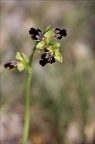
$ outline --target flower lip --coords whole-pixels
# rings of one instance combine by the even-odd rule
[[[38,40],[38,41],[42,40],[42,39],[44,36],[42,32],[38,27],[38,29],[32,28],[30,28],[29,33],[30,34],[32,39],[34,40]]]
[[[42,67],[46,65],[48,63],[46,59],[44,60],[40,60],[39,63]]]
[[[55,59],[53,55],[51,55],[53,54],[49,52],[45,52],[45,53],[41,55],[41,60],[39,62],[41,66],[44,66],[48,63],[53,64],[51,63],[55,63]]]
[[[61,39],[63,35],[65,37],[67,34],[66,30],[64,29],[55,28],[54,33],[55,31],[55,36],[57,39]]]
[[[11,61],[9,62],[4,64],[5,69],[6,68],[9,68],[9,70],[13,70],[17,68],[18,62],[16,61]]]

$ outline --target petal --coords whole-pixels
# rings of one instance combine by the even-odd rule
[[[37,31],[42,33],[42,32],[38,27]]]
[[[42,54],[41,55],[41,59],[45,59],[46,55],[46,53]]]
[[[60,39],[62,38],[62,35],[59,36],[55,38]]]
[[[61,30],[61,35],[64,36],[68,35],[67,34],[66,30],[64,29]]]
[[[31,35],[31,39],[33,40],[37,40],[37,38],[33,35]]]
[[[60,33],[60,29],[58,28],[57,28],[53,31],[56,33]]]
[[[30,36],[32,34],[37,34],[37,30],[35,28],[31,28],[29,31]]]
[[[46,65],[47,63],[47,61],[45,60],[40,60],[39,63],[42,67]]]
[[[39,41],[42,40],[42,36],[38,35],[36,35],[36,39]]]
[[[10,62],[9,62],[5,64],[4,65],[5,69],[6,68],[10,66]]]
[[[4,65],[5,68],[9,68],[9,70],[13,70],[17,68],[17,61],[11,61],[5,64]]]
[[[52,61],[51,59],[50,64],[57,62],[56,61],[54,57],[52,57]]]

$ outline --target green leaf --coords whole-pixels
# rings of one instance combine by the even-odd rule
[[[54,55],[55,59],[56,59],[60,62],[64,61],[63,60],[63,58],[60,52],[56,49],[55,50]]]
[[[40,42],[36,45],[36,47],[37,49],[42,50],[44,47],[44,42],[42,41]]]
[[[47,37],[53,37],[55,35],[54,30],[55,29],[51,29],[45,33],[44,36]]]

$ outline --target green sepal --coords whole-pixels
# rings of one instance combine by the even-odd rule
[[[23,53],[21,53],[17,52],[16,57],[16,59],[23,62],[24,60],[27,64],[29,61],[29,60],[25,54]]]
[[[19,60],[17,67],[18,70],[20,71],[24,70],[24,66],[22,62],[20,61]]]
[[[39,42],[36,46],[37,49],[42,50],[44,47],[44,41],[40,41],[42,42]]]
[[[49,52],[53,52],[53,47],[54,46],[50,45],[46,48]]]
[[[51,29],[47,31],[44,35],[46,38],[49,37],[54,37],[55,33],[54,34],[54,29]]]
[[[56,42],[50,43],[50,45],[45,48],[51,52],[55,53],[56,48],[58,50],[59,50],[60,44],[61,43]]]
[[[60,62],[64,61],[63,60],[63,58],[60,52],[56,49],[55,48],[54,55],[55,59],[59,61]]]
[[[17,60],[22,61],[23,61],[23,59],[21,53],[17,52],[16,57]]]
[[[29,68],[28,69],[28,64],[29,60],[25,54],[23,53],[21,53],[17,52],[16,57],[16,58],[19,62],[18,66],[17,67],[19,71],[21,71],[25,69],[26,69],[27,72]]]
[[[58,42],[53,41],[51,44],[56,48],[59,48],[61,44]]]
[[[48,36],[45,40],[46,44],[49,44],[51,40],[50,36],[49,38]]]
[[[51,26],[52,25],[48,25],[46,28],[44,33],[50,30]]]

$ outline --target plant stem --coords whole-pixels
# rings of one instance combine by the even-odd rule
[[[31,68],[32,64],[33,58],[36,48],[36,44],[32,50],[29,60],[29,66],[31,69],[30,68],[28,72],[27,73],[26,82],[25,93],[26,91],[25,100],[25,113],[24,126],[24,130],[23,135],[22,144],[27,144],[28,137],[29,133],[30,117],[30,88],[32,77],[32,66]]]
[[[33,58],[36,48],[36,46],[38,42],[37,42],[33,49],[32,48],[32,52],[29,59],[29,65],[31,68]]]
[[[26,87],[25,91],[26,89],[25,103],[25,116],[24,129],[23,137],[22,144],[27,144],[27,142],[29,130],[30,116],[30,85],[31,83],[32,73],[28,74],[27,73],[26,82]]]

